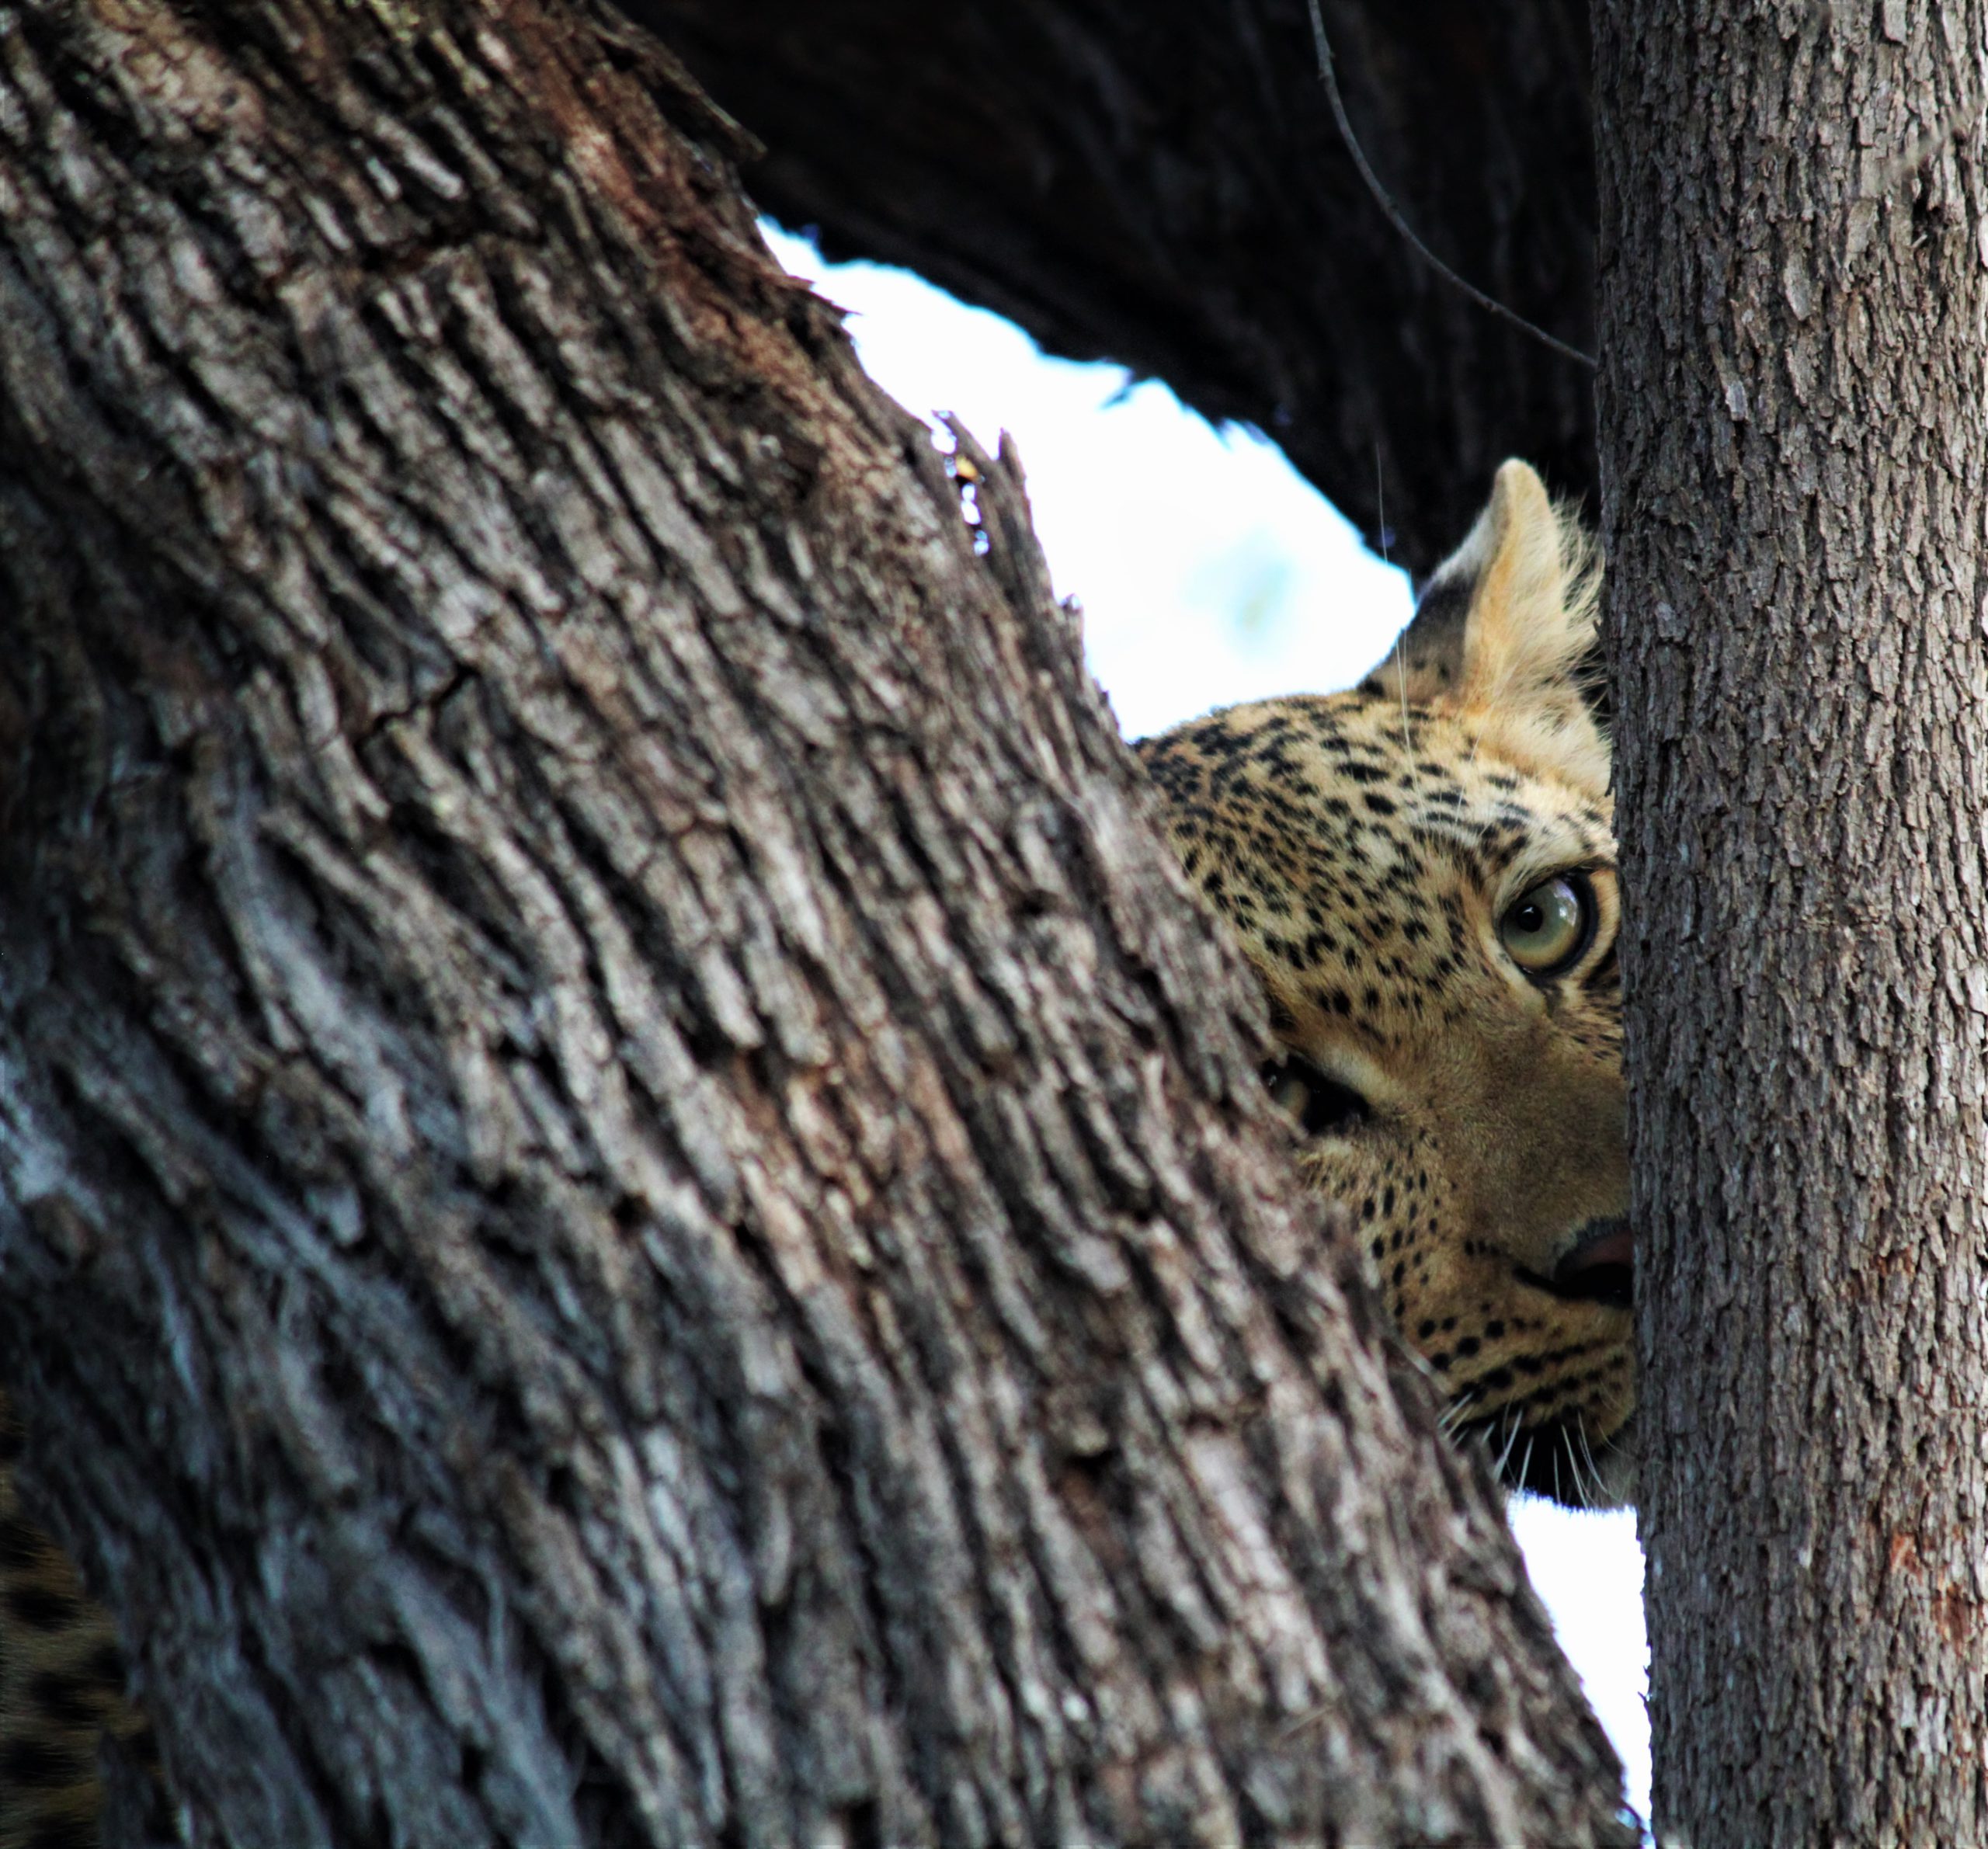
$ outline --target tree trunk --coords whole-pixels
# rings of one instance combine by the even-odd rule
[[[1475,517],[1497,464],[1523,454],[1562,491],[1586,492],[1593,474],[1591,374],[1472,304],[1416,255],[1364,186],[1335,127],[1315,68],[1305,0],[1242,0],[1215,7],[1165,0],[623,0],[628,12],[661,30],[717,99],[767,144],[746,181],[759,203],[792,224],[818,226],[829,253],[908,265],[968,300],[1011,316],[1054,353],[1112,360],[1160,377],[1204,415],[1259,426],[1375,541],[1385,515],[1395,561],[1426,573]],[[1594,232],[1587,9],[1583,0],[1322,0],[1350,119],[1383,182],[1422,239],[1472,282],[1576,347],[1591,348]]]
[[[767,259],[728,164],[728,133],[666,55],[606,16],[541,3],[47,0],[0,8],[0,1369],[28,1429],[23,1482],[116,1613],[197,1840],[262,1844],[1622,1840],[1617,1770],[1529,1592],[1480,1465],[1441,1446],[1421,1377],[1382,1336],[1348,1244],[1302,1193],[1253,1073],[1260,1004],[1185,893],[1034,547],[1017,470],[975,454],[976,529],[927,436],[864,380],[831,314]]]
[[[1619,732],[1617,746],[1645,1398],[1642,1515],[1648,1564],[1657,1828],[1694,1845],[1987,1840],[1988,1187],[1983,1046],[1988,1003],[1987,801],[1988,182],[1982,159],[1988,20],[1977,4],[1840,8],[1609,0],[1597,10],[1604,364],[1601,408]]]

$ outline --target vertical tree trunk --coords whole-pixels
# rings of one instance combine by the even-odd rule
[[[1618,735],[1646,1430],[1641,1510],[1648,1560],[1657,1827],[1694,1845],[1988,1840],[1988,1144],[1983,1048],[1988,1020],[1988,636],[1983,521],[1988,519],[1988,176],[1983,171],[1988,16],[1974,0],[1855,7],[1605,0],[1597,9],[1604,368],[1600,410]]]
[[[524,0],[123,0],[0,5],[0,1359],[27,1428],[23,1479],[118,1615],[176,1789],[203,1841],[288,1845],[1336,1840],[1621,1842],[1616,1769],[1530,1596],[1480,1467],[1441,1446],[1421,1379],[1380,1333],[1348,1249],[1299,1191],[1254,1072],[1260,1004],[1186,895],[1034,548],[1016,471],[978,457],[976,535],[926,435],[868,385],[829,313],[768,260],[725,161],[725,129],[663,53],[597,11]]]

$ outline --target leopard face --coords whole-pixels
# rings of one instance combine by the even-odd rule
[[[1215,713],[1138,746],[1165,798],[1171,840],[1187,872],[1238,940],[1263,985],[1272,1036],[1263,1077],[1304,1135],[1301,1163],[1312,1186],[1349,1209],[1386,1308],[1448,1394],[1452,1431],[1482,1437],[1507,1484],[1580,1507],[1620,1503],[1632,1489],[1635,1387],[1617,937],[1620,919],[1605,742],[1583,697],[1579,667],[1592,639],[1596,579],[1588,544],[1524,464],[1507,464],[1470,540],[1434,577],[1397,650],[1355,690],[1333,696],[1275,700]]]

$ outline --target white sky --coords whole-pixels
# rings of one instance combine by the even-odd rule
[[[1273,444],[1238,429],[1218,433],[1154,381],[1131,384],[1123,368],[1047,360],[1013,323],[964,305],[907,273],[867,264],[825,265],[805,242],[764,226],[780,260],[846,310],[862,363],[885,389],[918,416],[951,412],[991,450],[1003,429],[1015,439],[1027,474],[1035,522],[1058,593],[1083,603],[1087,656],[1128,737],[1139,737],[1218,706],[1287,692],[1330,690],[1351,683],[1380,659],[1410,611],[1406,579],[1367,551],[1351,526],[1291,469]],[[1630,1802],[1646,1817],[1649,1778],[1641,1555],[1628,1512],[1581,1515],[1531,1500],[1512,1505],[1512,1523],[1561,1641],[1628,1768]]]

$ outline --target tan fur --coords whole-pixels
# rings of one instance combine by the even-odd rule
[[[1600,588],[1599,556],[1576,518],[1553,507],[1538,475],[1524,462],[1507,461],[1498,471],[1489,502],[1461,547],[1440,568],[1423,592],[1423,611],[1441,606],[1452,590],[1468,600],[1465,631],[1416,646],[1420,614],[1398,646],[1367,678],[1362,686],[1453,712],[1478,725],[1484,745],[1514,766],[1565,781],[1600,798],[1607,793],[1610,772],[1609,750],[1584,696],[1580,665],[1593,644]],[[1401,664],[1410,660],[1416,671],[1405,677]]]
[[[1188,873],[1235,933],[1263,983],[1277,1042],[1366,1100],[1369,1117],[1313,1138],[1301,1159],[1314,1185],[1350,1207],[1390,1312],[1451,1395],[1455,1426],[1488,1437],[1509,1481],[1579,1503],[1620,1500],[1630,1486],[1635,1389],[1630,1313],[1617,1302],[1590,1300],[1555,1274],[1571,1253],[1618,1225],[1628,1206],[1615,939],[1619,921],[1604,738],[1583,700],[1580,666],[1593,641],[1597,577],[1591,547],[1524,464],[1507,463],[1471,537],[1431,582],[1402,643],[1355,690],[1229,708],[1138,746],[1169,804],[1171,839]],[[1594,937],[1574,965],[1548,979],[1529,978],[1503,947],[1498,921],[1528,888],[1573,874],[1593,896]]]

